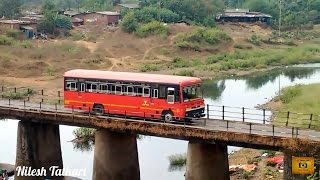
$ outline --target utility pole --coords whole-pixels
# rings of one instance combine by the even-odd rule
[[[281,18],[282,14],[281,10],[283,10],[281,8],[282,0],[279,0],[279,12],[280,10],[279,17],[279,37],[281,37]]]

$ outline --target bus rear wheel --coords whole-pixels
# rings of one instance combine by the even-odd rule
[[[161,114],[163,114],[163,120],[168,123],[169,122],[173,121],[174,119],[173,113],[170,111],[165,111]]]
[[[93,107],[93,112],[97,115],[103,115],[104,113],[104,109],[103,105],[99,104],[95,104]]]

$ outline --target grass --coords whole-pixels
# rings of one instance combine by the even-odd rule
[[[46,44],[47,45],[39,47],[36,51],[31,51],[26,53],[27,57],[31,59],[42,60],[54,57],[57,58],[66,58],[64,57],[73,58],[84,58],[90,55],[85,47],[71,41],[62,41],[62,42]]]
[[[17,100],[18,99],[22,99],[28,96],[34,95],[36,92],[32,89],[28,89],[27,91],[21,92],[20,91],[14,92],[6,92],[2,94],[2,98],[9,99],[13,99]]]
[[[286,88],[282,90],[282,95],[281,93],[280,99],[282,103],[281,107],[278,110],[281,112],[276,112],[275,120],[274,124],[280,124],[284,125],[288,118],[288,125],[307,128],[311,125],[311,129],[312,128],[320,129],[320,96],[318,96],[320,89],[320,84],[313,84],[309,85],[298,85],[291,87]],[[312,121],[310,125],[311,113],[312,115]]]

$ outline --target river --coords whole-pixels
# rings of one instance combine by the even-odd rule
[[[297,84],[307,84],[320,82],[320,64],[308,65],[278,69],[267,72],[260,73],[242,77],[234,77],[217,80],[204,81],[204,96],[207,104],[234,106],[239,107],[253,108],[258,104],[262,104],[268,101],[278,93],[280,83],[280,88]],[[180,180],[184,179],[184,169],[175,171],[169,171],[169,163],[168,156],[175,154],[186,153],[187,149],[187,141],[167,139],[166,138],[150,137],[145,136],[138,141],[138,148],[141,180],[164,180]],[[93,149],[87,151],[83,151],[74,148],[73,144],[70,142],[74,137],[71,132],[77,127],[65,126],[61,125],[60,130],[62,153],[64,166],[74,169],[86,169],[86,176],[78,178],[86,180],[91,180],[93,163]],[[15,164],[15,159],[16,147],[17,127],[18,121],[9,120],[7,121],[0,121],[0,163],[4,163]],[[240,149],[237,147],[228,147],[228,152]]]

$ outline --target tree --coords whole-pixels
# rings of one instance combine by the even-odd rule
[[[44,12],[44,17],[40,23],[38,25],[38,30],[46,32],[51,34],[55,34],[54,33],[57,27],[60,28],[70,30],[72,26],[72,24],[70,18],[62,15],[58,15],[56,11],[55,12],[56,6],[50,1],[46,1],[43,6],[42,8]]]
[[[50,11],[54,11],[56,9],[56,5],[51,1],[50,0],[46,0],[43,5],[42,7],[42,11],[45,13]]]
[[[20,0],[1,0],[0,8],[1,16],[3,16],[13,19],[19,16],[20,14],[21,3]]]
[[[137,29],[138,25],[138,21],[136,19],[134,12],[131,11],[129,12],[125,15],[121,24],[122,29],[126,32],[130,32],[129,33],[133,32]]]

